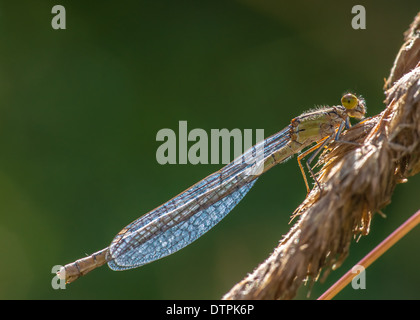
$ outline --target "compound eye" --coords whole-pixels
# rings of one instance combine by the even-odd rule
[[[342,105],[347,109],[354,109],[358,104],[358,99],[355,95],[351,94],[345,94],[341,99]]]

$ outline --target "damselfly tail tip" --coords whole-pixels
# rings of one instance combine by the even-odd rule
[[[61,267],[59,271],[56,273],[58,278],[64,280],[66,279],[66,271],[64,266],[62,267]]]

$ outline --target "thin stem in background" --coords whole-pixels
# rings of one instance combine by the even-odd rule
[[[419,210],[407,220],[397,229],[393,232],[360,261],[355,265],[360,265],[366,269],[369,266],[391,247],[396,243],[410,231],[417,226],[420,222],[420,210]],[[355,275],[351,269],[324,293],[317,300],[330,300],[337,294],[346,286],[348,285]]]

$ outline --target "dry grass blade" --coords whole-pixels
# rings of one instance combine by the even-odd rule
[[[228,299],[292,299],[305,279],[316,281],[322,272],[323,278],[333,269],[339,266],[347,256],[353,238],[369,233],[371,216],[389,203],[395,186],[420,171],[420,66],[410,71],[411,66],[405,61],[411,61],[409,48],[404,43],[404,59],[396,59],[391,76],[395,82],[395,69],[403,75],[386,93],[386,108],[380,115],[373,117],[349,130],[343,135],[342,140],[359,142],[360,147],[348,144],[335,144],[321,159],[323,166],[319,173],[319,180],[323,186],[322,193],[316,187],[296,210],[297,222],[282,240],[271,256],[243,280],[232,288],[223,298]],[[419,35],[420,14],[410,28],[413,43],[417,43]],[[413,46],[412,56],[417,57],[418,50]]]
[[[388,88],[410,70],[414,69],[420,60],[420,38],[418,35],[419,30],[420,12],[411,24],[409,29],[404,33],[404,38],[405,42],[400,49],[393,66],[389,77],[386,82],[385,87]]]

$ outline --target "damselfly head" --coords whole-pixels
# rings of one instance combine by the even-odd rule
[[[351,117],[358,119],[363,119],[365,115],[366,111],[366,107],[364,99],[361,97],[357,97],[351,93],[347,93],[349,94],[346,94],[341,98],[342,106],[346,108],[348,116]]]

